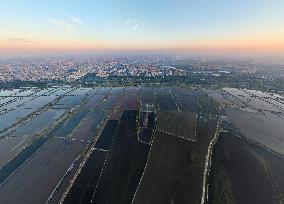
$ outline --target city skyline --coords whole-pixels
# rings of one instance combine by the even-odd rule
[[[74,54],[111,53],[121,52],[126,53],[158,52],[175,53],[240,55],[283,56],[284,50],[284,11],[284,2],[280,0],[274,0],[269,2],[265,0],[216,1],[206,0],[183,0],[175,1],[171,0],[141,1],[124,0],[120,1],[111,0],[97,1],[42,1],[28,0],[26,1],[1,1],[0,24],[1,28],[0,37],[0,56],[14,56]]]

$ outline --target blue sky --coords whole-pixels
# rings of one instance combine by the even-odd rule
[[[67,48],[75,47],[93,49],[111,48],[120,49],[148,49],[179,49],[204,48],[233,47],[238,45],[249,46],[251,41],[253,46],[267,46],[275,46],[279,40],[282,47],[284,32],[284,0],[278,0],[152,0],[85,0],[81,1],[67,0],[9,0],[1,1],[0,12],[0,47],[7,47],[21,49],[40,49],[56,47]]]

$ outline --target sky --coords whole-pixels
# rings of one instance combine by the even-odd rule
[[[278,0],[79,0],[0,0],[0,56],[13,56],[58,54],[79,53],[136,52],[168,52],[177,53],[181,52],[190,53],[204,53],[235,54],[284,55],[284,0]]]

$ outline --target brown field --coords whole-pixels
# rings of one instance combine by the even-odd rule
[[[180,113],[176,111],[158,111],[157,114],[157,129],[163,131],[179,136],[185,138],[192,140],[196,140],[195,130],[196,122],[196,114],[191,112],[186,111]]]
[[[87,103],[84,108],[86,110],[94,109],[95,107],[102,103],[103,99],[104,99],[104,95],[94,95]]]
[[[14,176],[6,182],[0,187],[0,191],[1,203],[11,204],[14,203],[28,204],[33,203],[44,203],[48,198],[51,193],[59,181],[63,176],[69,167],[82,150],[85,144],[80,142],[69,141],[61,139],[54,138],[44,146],[43,146],[41,150],[24,165],[20,170],[16,172]]]
[[[282,158],[267,152],[263,149],[256,146],[227,133],[221,133],[219,140],[213,150],[212,166],[210,175],[209,196],[209,203],[214,203],[218,204],[227,203],[257,203],[261,204],[274,203],[283,203],[283,195],[284,191],[283,186],[283,179],[284,173],[280,171],[284,169],[284,159]]]
[[[28,137],[24,136],[22,137],[10,137],[6,139],[1,139],[0,142],[0,168],[3,166],[16,155],[27,145],[29,141]]]
[[[269,147],[275,151],[284,154],[284,117],[282,117],[269,113],[262,114],[258,113],[250,113],[238,110],[227,109],[227,112],[235,126],[240,129],[241,133],[248,137],[249,137]]]
[[[91,141],[95,135],[97,130],[97,128],[103,119],[104,117],[104,112],[100,110],[96,110],[92,112],[81,122],[81,124],[72,134],[72,138],[79,139],[77,140],[82,140]]]
[[[121,118],[120,122],[109,151],[109,155],[107,159],[95,192],[93,196],[92,202],[97,204],[110,203],[108,204],[119,203],[123,204],[126,203],[131,203],[131,201],[136,189],[144,169],[148,154],[149,150],[149,145],[142,143],[138,142],[136,137],[137,131],[137,125],[136,120],[138,112],[133,110],[131,111],[124,111]]]
[[[209,120],[206,122],[200,121],[198,123],[197,142],[191,142],[174,136],[158,131],[156,131],[144,174],[136,192],[136,195],[133,203],[139,204],[150,203],[160,204],[171,203],[201,203],[202,185],[203,175],[205,159],[209,143],[215,132],[216,126],[216,120]]]

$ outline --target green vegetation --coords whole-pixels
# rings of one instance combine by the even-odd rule
[[[225,169],[220,165],[218,164],[214,164],[216,165],[215,167],[211,169],[212,174],[214,174],[214,176],[211,176],[211,184],[210,189],[212,189],[211,195],[210,193],[209,196],[210,203],[222,204],[226,204],[231,203],[229,204],[234,204],[236,203],[232,190],[231,181],[229,176]]]

